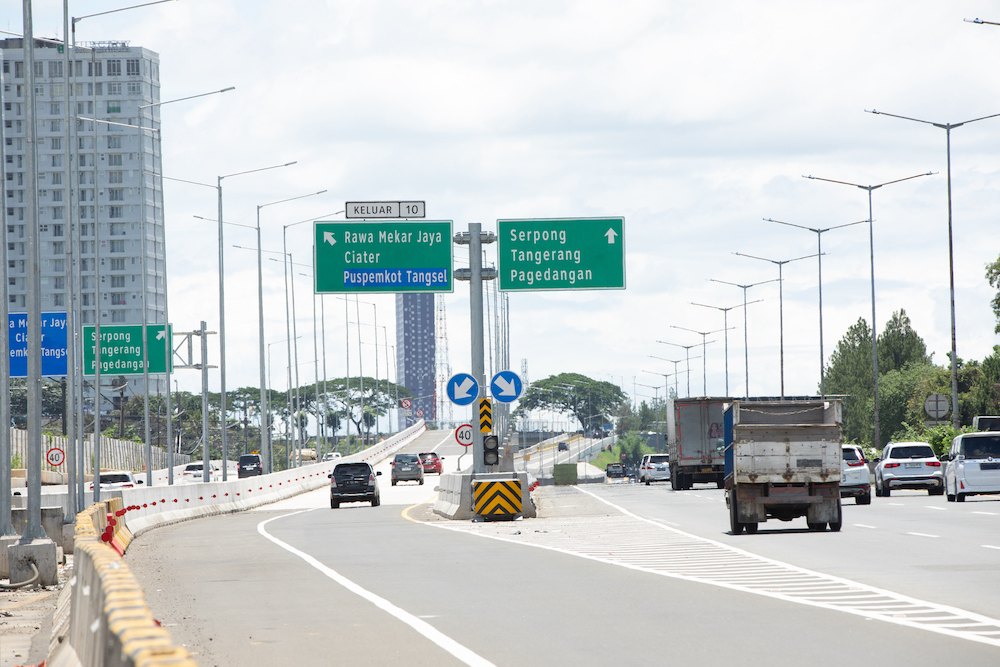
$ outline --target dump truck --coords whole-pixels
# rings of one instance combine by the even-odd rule
[[[773,518],[786,522],[804,516],[810,530],[823,531],[828,525],[832,531],[840,531],[842,524],[840,492],[841,468],[842,404],[837,399],[817,400],[734,401],[726,407],[724,418],[726,499],[732,534],[756,533],[759,524]]]
[[[693,483],[715,483],[720,490],[724,485],[724,455],[723,421],[725,406],[733,400],[725,398],[702,397],[698,398],[672,399],[668,402],[668,449],[671,487],[675,490],[691,489]]]

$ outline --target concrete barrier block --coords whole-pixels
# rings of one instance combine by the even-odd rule
[[[38,583],[43,586],[53,586],[58,585],[57,546],[53,541],[46,539],[37,539],[27,542],[12,544],[7,547],[9,580],[12,585],[29,581],[34,575],[31,564],[37,568],[40,578]]]
[[[9,536],[0,536],[0,579],[6,579],[9,577],[8,556],[7,547],[17,543],[21,538],[17,535],[11,535]]]

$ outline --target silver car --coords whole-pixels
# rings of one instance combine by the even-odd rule
[[[963,502],[968,495],[991,494],[1000,494],[1000,434],[991,432],[979,432],[962,434],[953,439],[949,452],[942,459],[948,461],[945,473],[945,484],[947,500]]]
[[[944,495],[944,480],[941,463],[935,455],[930,445],[925,442],[891,442],[884,447],[882,458],[875,459],[876,464],[875,473],[876,496],[889,497],[892,489],[926,489],[930,495]]]
[[[669,459],[669,455],[665,454],[654,454],[652,455],[644,455],[640,464],[638,474],[638,481],[643,482],[649,486],[651,482],[660,481],[670,481]]]
[[[840,498],[851,497],[855,498],[855,504],[871,504],[871,488],[869,471],[865,457],[860,447],[852,445],[842,445],[842,479],[840,483]]]
[[[424,476],[423,465],[419,458],[418,454],[397,453],[391,463],[391,483],[394,487],[398,481],[406,480],[417,481],[419,485],[424,485]]]

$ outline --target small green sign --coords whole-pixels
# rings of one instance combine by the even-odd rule
[[[498,220],[498,267],[499,289],[503,291],[535,291],[625,289],[624,218],[582,218],[566,219]]]
[[[142,325],[101,325],[101,373],[117,375],[143,375],[143,364]],[[166,372],[166,363],[170,332],[165,330],[165,324],[146,324],[146,347],[150,374],[162,374]],[[95,375],[96,335],[94,326],[84,326],[84,375],[90,376]]]
[[[360,222],[316,222],[314,226],[314,272],[316,293],[345,293],[368,292],[392,293],[409,292],[453,292],[452,221],[422,221]]]

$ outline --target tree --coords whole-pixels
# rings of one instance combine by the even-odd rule
[[[563,373],[532,383],[520,400],[515,416],[519,416],[530,410],[546,410],[562,414],[569,414],[576,418],[583,428],[590,431],[609,421],[623,402],[627,402],[627,397],[617,385],[603,381],[596,381],[583,375],[574,373]]]
[[[903,309],[893,313],[878,339],[879,375],[895,370],[901,370],[909,365],[916,364],[924,365],[932,362],[926,351],[926,345],[920,336],[912,329],[910,320]]]
[[[871,344],[872,340],[872,332],[864,318],[859,318],[857,322],[849,328],[836,347],[825,370],[825,388],[827,393],[833,395],[844,395],[844,421],[843,428],[845,440],[871,442],[873,417],[871,399],[873,394]]]
[[[374,378],[367,377],[363,378],[363,393],[360,378],[353,378],[338,378],[327,382],[327,397],[332,413],[343,419],[348,419],[354,424],[357,434],[368,431],[378,417],[387,414],[395,405],[395,397],[412,397],[411,393],[406,387],[382,380],[376,382]]]
[[[997,323],[995,329],[995,333],[1000,333],[1000,256],[996,261],[986,266],[986,277],[991,287],[998,288],[998,292],[991,301],[991,306],[997,318]]]

